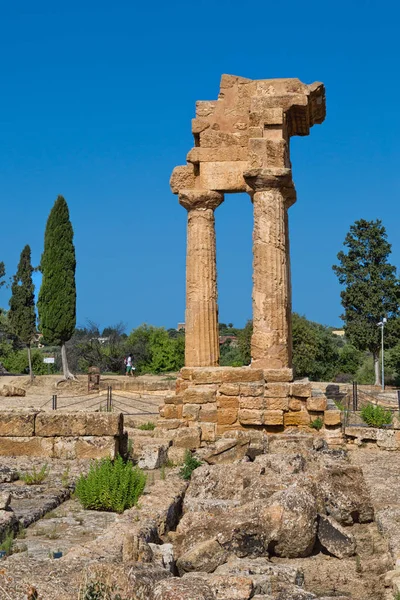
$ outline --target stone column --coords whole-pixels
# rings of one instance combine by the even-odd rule
[[[179,201],[188,211],[187,246],[186,277],[185,351],[185,366],[219,366],[219,344],[217,290],[216,256],[214,210],[225,200],[222,193],[204,190],[182,190],[179,194]]]
[[[253,332],[251,344],[252,366],[256,368],[271,369],[290,369],[292,365],[291,312],[291,293],[288,222],[287,208],[295,202],[295,193],[291,178],[290,169],[282,169],[277,173],[276,169],[260,176],[245,178],[254,191],[252,197],[254,208],[253,253]]]

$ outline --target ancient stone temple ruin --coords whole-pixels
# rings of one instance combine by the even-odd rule
[[[161,410],[160,427],[200,427],[201,441],[211,441],[226,430],[246,427],[281,428],[309,424],[313,413],[323,415],[326,405],[325,398],[312,398],[310,384],[293,382],[291,347],[291,293],[288,222],[288,210],[296,200],[290,161],[290,137],[308,135],[312,126],[323,122],[325,115],[325,91],[322,83],[307,85],[296,79],[253,80],[223,74],[218,100],[196,102],[196,116],[191,123],[195,146],[187,154],[187,164],[174,169],[171,179],[171,187],[188,213],[186,280],[186,344],[185,365],[177,382],[176,394],[168,398]],[[243,368],[219,367],[219,344],[214,213],[228,193],[247,192],[254,206],[253,257],[253,333],[251,343],[251,366]]]

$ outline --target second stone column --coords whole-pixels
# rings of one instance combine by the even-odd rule
[[[186,275],[185,353],[185,366],[219,366],[219,343],[218,320],[215,228],[214,211],[224,200],[223,194],[215,191],[199,190],[182,190],[179,194],[179,203],[188,210]]]

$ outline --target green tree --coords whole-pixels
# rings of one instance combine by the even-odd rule
[[[5,267],[4,262],[0,262],[0,289],[5,283],[4,279],[5,275]]]
[[[74,375],[69,371],[65,344],[73,335],[76,323],[76,290],[75,275],[76,265],[75,250],[73,242],[73,230],[66,201],[62,196],[58,196],[49,216],[46,227],[44,243],[44,250],[41,261],[41,269],[43,278],[38,301],[39,327],[47,344],[59,345],[61,348],[62,366],[65,379],[73,379]]]
[[[249,365],[251,361],[251,339],[253,331],[253,324],[252,320],[248,320],[245,326],[238,334],[238,349],[239,347],[242,363],[244,365]]]
[[[33,268],[31,264],[31,250],[29,245],[26,245],[22,251],[16,274],[14,275],[11,289],[12,293],[9,303],[10,308],[8,314],[11,329],[27,347],[28,352],[29,374],[32,382],[33,376],[31,354],[31,343],[36,330],[35,300],[34,297],[34,285],[32,279]]]
[[[380,220],[373,221],[359,220],[352,224],[343,244],[347,249],[347,253],[341,250],[337,256],[339,264],[332,267],[338,277],[340,284],[345,287],[341,292],[341,299],[344,312],[341,316],[347,337],[354,346],[360,350],[368,350],[373,354],[375,377],[375,385],[380,385],[379,353],[381,345],[381,333],[377,325],[385,316],[388,321],[385,330],[385,346],[389,348],[396,343],[396,332],[398,326],[400,287],[396,274],[396,268],[387,261],[391,251],[391,246],[388,242],[386,231]]]
[[[293,313],[292,318],[293,352],[293,366],[296,376],[301,377],[308,377],[312,380],[317,381],[329,381],[333,380],[338,371],[339,354],[338,345],[339,341],[331,332],[328,328],[308,320],[303,316]]]

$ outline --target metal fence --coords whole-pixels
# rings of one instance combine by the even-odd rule
[[[158,408],[154,404],[154,407],[147,401],[136,398],[131,398],[116,394],[113,390],[112,386],[108,386],[106,396],[99,396],[95,399],[92,395],[85,396],[78,398],[71,398],[59,397],[56,393],[39,408],[41,409],[45,408],[50,409],[51,403],[51,410],[63,411],[73,409],[79,406],[79,410],[84,410],[98,412],[121,412],[127,415],[146,416],[154,416],[158,415]]]
[[[355,426],[360,427],[369,427],[362,419],[362,408],[370,404],[375,406],[380,405],[387,411],[391,412],[393,415],[400,412],[400,390],[397,390],[396,396],[396,400],[388,398],[383,399],[372,393],[364,389],[360,389],[357,382],[352,382],[352,391],[348,391],[339,407],[342,411],[342,421],[343,427]],[[392,425],[385,425],[386,428],[392,428]]]

